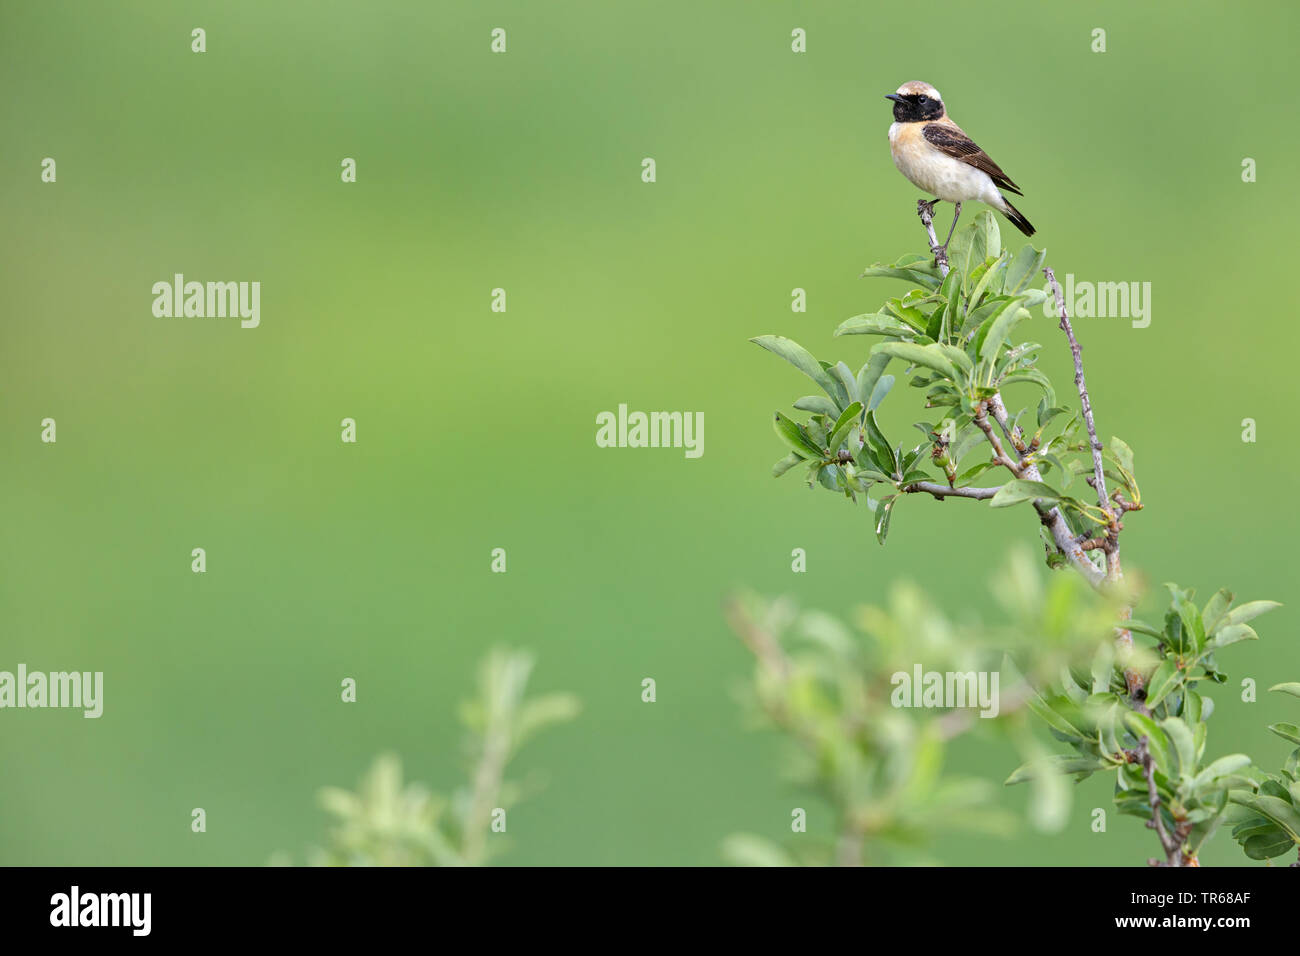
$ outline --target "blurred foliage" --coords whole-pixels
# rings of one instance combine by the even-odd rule
[[[791,755],[786,768],[790,782],[825,799],[834,810],[834,838],[799,833],[784,846],[754,834],[735,834],[724,843],[724,856],[733,863],[752,865],[800,865],[931,862],[930,849],[947,831],[962,830],[1006,835],[1014,828],[1014,816],[992,806],[994,785],[987,780],[949,775],[943,769],[945,750],[954,738],[974,730],[1001,733],[1031,759],[1042,751],[1029,731],[1024,705],[1033,694],[1030,683],[1064,671],[1087,670],[1115,624],[1119,599],[1094,591],[1077,575],[1045,575],[1026,551],[1019,551],[989,582],[1007,619],[997,626],[952,619],[916,584],[895,583],[885,606],[860,607],[851,626],[825,613],[799,609],[788,600],[765,601],[751,594],[735,597],[728,607],[730,624],[755,657],[754,677],[742,696],[753,724],[778,730],[789,738]],[[897,706],[895,700],[901,674],[910,679],[918,662],[927,673],[998,674],[997,716],[983,718],[973,709]],[[1039,828],[1058,829],[1068,813],[1071,793],[1058,776],[1039,779],[1030,804],[1031,821]]]
[[[1010,785],[1045,775],[1068,774],[1079,780],[1099,771],[1116,771],[1115,802],[1119,812],[1151,820],[1153,812],[1150,790],[1153,783],[1163,826],[1177,837],[1184,863],[1194,862],[1205,843],[1225,821],[1230,800],[1260,811],[1238,828],[1239,837],[1261,838],[1246,848],[1248,857],[1275,856],[1295,847],[1300,815],[1290,803],[1295,767],[1293,759],[1280,780],[1253,766],[1248,755],[1237,752],[1206,761],[1208,724],[1215,702],[1203,694],[1208,685],[1226,683],[1227,677],[1218,664],[1217,652],[1245,640],[1259,639],[1249,621],[1280,605],[1271,601],[1254,601],[1233,607],[1234,595],[1221,589],[1200,609],[1192,602],[1193,592],[1170,584],[1170,605],[1160,628],[1139,620],[1126,621],[1127,629],[1156,643],[1100,658],[1091,675],[1063,672],[1060,680],[1032,697],[1027,704],[1047,725],[1053,737],[1072,746],[1074,754],[1051,755],[1019,768],[1007,781]],[[1145,690],[1139,708],[1126,701],[1125,668],[1136,668],[1143,673]],[[1139,748],[1145,740],[1151,767],[1144,767]],[[1287,801],[1290,813],[1275,805],[1273,800]]]
[[[401,761],[392,753],[379,756],[355,792],[335,787],[324,788],[319,795],[320,804],[335,821],[326,846],[311,853],[311,864],[329,866],[480,866],[502,850],[504,837],[491,835],[496,820],[504,830],[505,812],[526,794],[526,787],[504,779],[505,766],[523,744],[545,727],[575,718],[580,704],[571,694],[555,693],[533,698],[524,697],[534,660],[528,652],[494,649],[481,666],[478,694],[461,705],[460,716],[468,731],[467,744],[472,769],[469,781],[445,797],[418,784],[404,784]]]

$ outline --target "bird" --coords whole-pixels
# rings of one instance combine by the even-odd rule
[[[1023,196],[1019,188],[988,155],[948,116],[944,102],[937,89],[925,82],[909,81],[884,98],[893,101],[893,121],[889,129],[891,155],[896,166],[910,182],[936,198],[918,203],[931,211],[937,202],[945,200],[955,203],[954,219],[947,238],[941,249],[945,252],[955,230],[963,202],[979,200],[999,211],[1026,236],[1032,236],[1036,230],[1002,193],[1001,189]]]

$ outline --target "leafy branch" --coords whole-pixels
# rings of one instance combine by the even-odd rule
[[[1240,753],[1202,765],[1211,700],[1198,693],[1199,682],[1227,680],[1214,661],[1217,650],[1257,636],[1246,621],[1278,605],[1262,600],[1232,608],[1232,594],[1220,590],[1202,610],[1191,603],[1192,593],[1170,585],[1171,604],[1159,629],[1132,619],[1136,596],[1124,582],[1119,539],[1128,513],[1144,508],[1130,446],[1117,437],[1101,442],[1077,338],[1047,254],[1027,244],[1016,254],[1002,248],[996,220],[987,211],[953,237],[946,250],[938,246],[930,203],[917,204],[932,255],[911,255],[866,269],[863,276],[902,279],[912,287],[874,311],[842,321],[835,336],[868,335],[881,338],[855,374],[845,362],[825,363],[788,338],[768,334],[752,340],[798,368],[824,392],[794,401],[809,417],[801,423],[777,411],[773,427],[789,453],[772,468],[775,476],[802,467],[806,481],[868,506],[877,540],[886,542],[898,501],[915,495],[985,501],[994,509],[1029,504],[1041,525],[1048,566],[1073,569],[1095,591],[1117,600],[1108,646],[1082,680],[1068,671],[1031,694],[1026,703],[1074,753],[1036,758],[1008,778],[1011,784],[1060,773],[1083,777],[1103,769],[1116,772],[1118,810],[1143,816],[1160,837],[1168,865],[1194,863],[1205,839],[1230,816],[1229,805],[1245,807],[1255,816],[1244,821],[1255,853],[1289,848],[1295,823],[1273,800],[1297,807],[1294,765],[1270,779]],[[1058,403],[1051,379],[1036,365],[1040,344],[1017,340],[1018,325],[1051,297],[1073,361],[1077,411]],[[897,383],[890,364],[899,363],[909,386],[923,390],[925,408],[943,409],[941,420],[915,422],[924,439],[910,449],[885,437],[876,412]],[[1003,395],[1009,385],[1029,384],[1042,391],[1036,407],[1011,413]],[[1075,479],[1090,487],[1092,495],[1076,496],[1069,491]],[[1002,476],[1001,484],[975,483],[989,473]],[[1135,634],[1154,638],[1156,646],[1137,645]],[[1041,272],[1047,288],[1032,287]]]

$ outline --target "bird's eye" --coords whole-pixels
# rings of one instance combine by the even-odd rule
[[[919,104],[925,104],[929,102],[929,100],[927,96],[923,94],[919,96]]]

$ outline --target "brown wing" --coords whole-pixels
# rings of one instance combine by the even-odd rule
[[[925,139],[936,148],[955,159],[968,164],[988,174],[996,186],[1020,195],[1024,195],[994,161],[958,127],[942,123],[928,123],[921,128]]]

